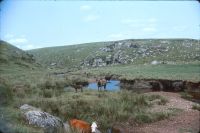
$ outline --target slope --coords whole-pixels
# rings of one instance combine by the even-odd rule
[[[96,67],[112,65],[117,64],[149,64],[153,61],[156,63],[165,63],[169,64],[179,62],[187,62],[200,61],[200,45],[197,40],[191,39],[128,39],[130,40],[125,40],[105,42],[89,43],[85,44],[68,46],[52,47],[33,50],[27,51],[34,55],[39,62],[44,64],[47,66],[74,67]]]

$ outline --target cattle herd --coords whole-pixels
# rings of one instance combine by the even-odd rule
[[[96,78],[97,88],[98,86],[98,91],[101,91],[103,87],[104,90],[106,90],[107,81],[108,83],[111,79],[113,75],[108,75],[110,76],[106,76],[103,78]],[[82,90],[80,91],[83,92],[83,89],[84,85],[82,83],[78,82],[75,83],[71,85],[75,90],[75,92],[78,92],[78,90]]]

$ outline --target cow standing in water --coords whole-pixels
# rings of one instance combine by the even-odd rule
[[[101,80],[97,80],[98,91],[101,91],[101,89],[103,86],[105,91],[106,90],[106,86],[107,82],[105,79],[99,79]]]

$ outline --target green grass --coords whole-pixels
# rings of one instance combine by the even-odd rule
[[[200,74],[200,63],[193,63],[189,64],[181,64],[171,65],[167,64],[155,65],[131,65],[117,66],[113,66],[107,67],[97,68],[86,70],[82,70],[82,72],[90,73],[96,75],[102,75],[111,74],[120,75],[120,78],[133,79],[137,78],[142,79],[161,79],[180,80],[185,80],[196,81],[200,81],[199,72]]]
[[[90,123],[95,120],[98,124],[101,130],[104,131],[112,126],[114,123],[119,122],[121,123],[130,121],[134,121],[137,123],[142,123],[151,122],[167,118],[171,114],[166,114],[161,112],[159,113],[149,113],[148,110],[152,106],[149,101],[157,99],[163,99],[163,97],[154,95],[155,96],[149,96],[142,94],[138,94],[127,91],[117,92],[100,92],[89,90],[84,90],[84,92],[75,93],[74,90],[65,92],[63,92],[58,96],[54,95],[50,97],[46,97],[42,95],[34,95],[36,94],[29,95],[25,95],[25,97],[19,97],[15,96],[12,103],[8,104],[2,108],[1,112],[3,112],[5,120],[13,123],[13,130],[17,132],[25,132],[29,130],[38,132],[38,128],[34,128],[30,127],[24,120],[18,108],[24,104],[29,104],[36,107],[41,108],[42,110],[59,117],[64,121],[75,118],[79,119],[84,120]]]
[[[43,97],[36,97],[38,98],[30,97],[22,99],[16,97],[14,105],[17,106],[27,103],[36,107],[40,107],[43,110],[61,118],[64,121],[75,118],[79,119],[84,120],[90,123],[95,120],[99,125],[101,130],[105,131],[107,129],[111,127],[114,123],[119,122],[124,123],[122,122],[134,121],[138,123],[154,122],[159,120],[164,119],[170,116],[170,113],[166,114],[161,112],[159,113],[149,113],[148,110],[152,106],[149,101],[153,99],[161,99],[164,97],[158,96],[149,96],[141,94],[132,93],[128,91],[116,92],[100,92],[88,90],[84,90],[84,93],[75,93],[74,91],[70,91],[63,93],[58,97],[53,97],[49,98]]]

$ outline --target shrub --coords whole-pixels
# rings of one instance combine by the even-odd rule
[[[46,89],[42,91],[43,93],[42,92],[43,97],[47,98],[51,98],[53,95],[53,90],[51,89]]]
[[[200,105],[198,104],[194,104],[192,107],[192,109],[194,109],[200,111]]]
[[[38,87],[43,91],[39,93],[41,94],[39,95],[45,96],[43,97],[49,98],[53,96],[60,96],[63,91],[64,91],[64,86],[65,88],[66,84],[64,80],[57,80],[50,78],[48,78],[48,79],[37,85],[37,87]]]
[[[0,78],[0,104],[7,104],[11,101],[13,97],[10,85],[9,85],[4,79]]]
[[[188,99],[186,100],[191,100],[192,98],[192,96],[187,92],[181,92],[180,95],[181,93],[181,98]]]

